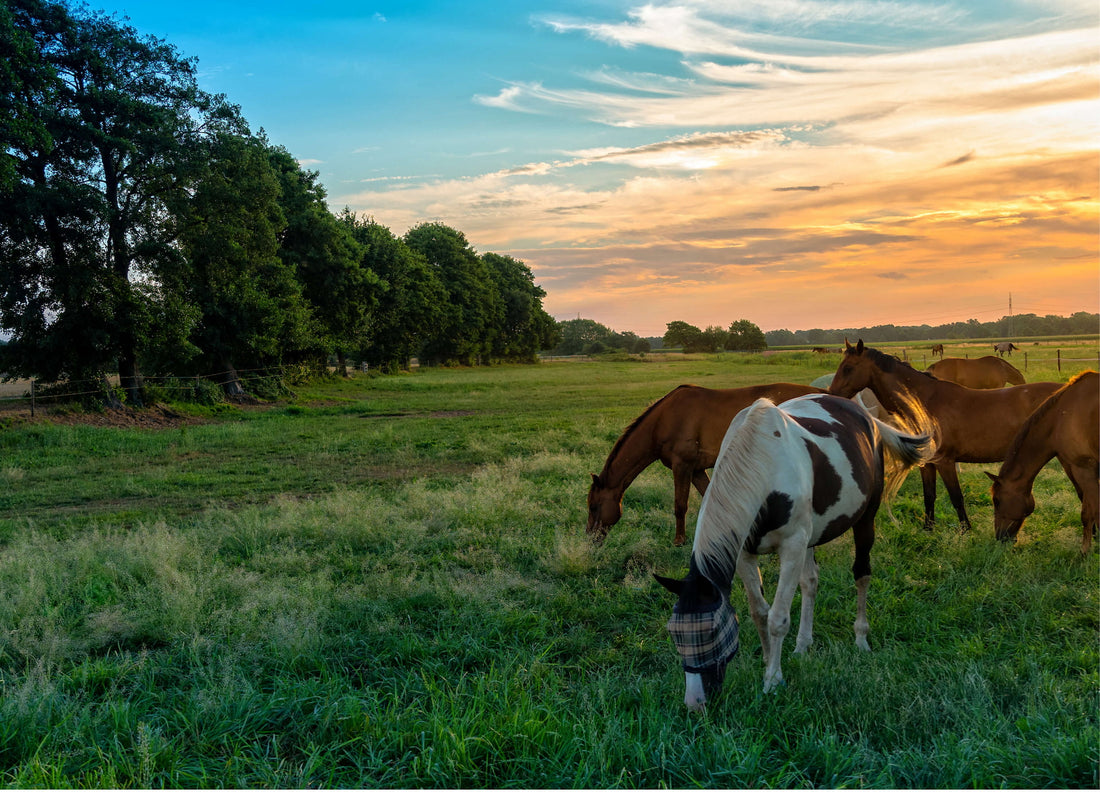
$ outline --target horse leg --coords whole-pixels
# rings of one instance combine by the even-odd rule
[[[794,653],[799,654],[806,652],[813,643],[813,622],[815,602],[819,584],[819,570],[814,553],[814,548],[810,547],[806,551],[800,583],[801,597],[800,623]]]
[[[936,468],[943,480],[951,501],[956,511],[959,520],[961,533],[968,532],[971,528],[966,511],[960,484],[958,478],[957,464],[952,460],[941,460]]]
[[[778,551],[780,572],[776,591],[767,621],[768,637],[770,644],[768,661],[764,677],[764,693],[770,692],[783,683],[781,667],[781,654],[782,644],[789,630],[790,624],[790,611],[795,591],[802,576],[802,570],[806,557],[806,546],[804,541],[800,543],[787,541]]]
[[[936,478],[936,468],[934,464],[929,463],[921,466],[920,472],[922,484],[925,512],[924,529],[932,532],[935,522]]]
[[[673,467],[674,485],[674,507],[675,527],[674,546],[682,546],[686,541],[686,516],[691,485],[694,471],[690,464],[681,463]]]
[[[1082,542],[1082,554],[1088,554],[1091,548],[1093,538],[1096,533],[1100,516],[1100,488],[1097,483],[1097,469],[1086,466],[1062,464],[1081,501],[1081,518],[1083,531]]]
[[[770,658],[767,625],[770,607],[763,593],[762,576],[759,569],[757,556],[742,550],[737,563],[737,572],[742,581],[746,594],[750,615],[757,629],[760,639],[764,663],[768,663]]]
[[[870,555],[875,539],[875,530],[874,521],[879,507],[879,498],[874,498],[869,504],[864,514],[853,527],[853,535],[855,550],[855,558],[852,570],[857,592],[857,613],[854,625],[855,639],[857,647],[865,651],[871,651],[867,638],[869,633],[869,622],[866,614],[867,594],[871,576]]]

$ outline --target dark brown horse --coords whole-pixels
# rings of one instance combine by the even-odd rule
[[[942,343],[938,343],[931,346],[931,353],[933,357],[938,356],[943,360],[944,352],[944,346]]]
[[[998,462],[1004,460],[1015,434],[1036,407],[1061,386],[1057,383],[1034,383],[995,390],[975,390],[920,372],[898,359],[868,347],[860,340],[854,348],[848,343],[829,392],[848,397],[866,387],[871,389],[890,413],[911,414],[906,397],[915,399],[936,423],[936,456],[921,468],[925,510],[924,528],[931,530],[935,520],[936,473],[942,477],[963,530],[970,528],[958,479],[957,462]]]
[[[928,367],[927,372],[939,379],[951,381],[969,388],[980,389],[991,389],[1004,387],[1006,383],[1020,385],[1025,383],[1025,378],[1012,364],[996,356],[986,356],[976,359],[944,358]]]
[[[1096,531],[1100,509],[1100,375],[1091,371],[1080,374],[1042,403],[1032,414],[1018,432],[998,474],[988,474],[993,481],[994,525],[997,538],[1003,541],[1014,541],[1025,519],[1035,508],[1032,486],[1037,474],[1052,458],[1057,457],[1081,500],[1081,517],[1083,529],[1082,553],[1088,553]]]
[[[621,517],[621,502],[625,490],[644,469],[658,459],[673,472],[674,486],[675,545],[682,545],[686,540],[685,519],[691,485],[704,495],[710,481],[706,469],[714,466],[724,436],[733,418],[759,398],[767,398],[777,403],[802,395],[826,392],[819,388],[791,383],[776,383],[732,389],[710,389],[692,385],[681,385],[650,406],[624,431],[613,447],[600,474],[593,474],[588,499],[587,532],[596,543],[603,541],[609,530]]]

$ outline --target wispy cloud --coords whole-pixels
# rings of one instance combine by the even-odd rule
[[[1096,271],[1100,61],[1094,12],[1074,0],[1044,5],[1042,16],[1012,34],[988,24],[965,42],[970,9],[945,3],[778,0],[681,0],[639,6],[617,21],[546,17],[540,21],[563,36],[582,35],[610,48],[651,48],[680,55],[677,69],[666,73],[609,65],[554,86],[549,79],[509,82],[495,94],[473,97],[484,108],[603,125],[612,143],[599,147],[572,147],[474,177],[401,185],[346,197],[348,202],[401,229],[429,216],[452,222],[480,245],[524,258],[547,289],[550,312],[583,313],[622,329],[651,332],[674,318],[696,317],[704,324],[720,324],[744,314],[766,326],[847,326],[846,299],[881,305],[882,321],[919,320],[920,311],[957,303],[965,318],[967,295],[1032,288],[1035,298],[1098,301]],[[631,144],[616,144],[616,129],[631,130]],[[648,327],[630,323],[642,305]]]

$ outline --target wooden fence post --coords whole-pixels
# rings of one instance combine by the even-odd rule
[[[1061,356],[1060,349],[1056,350],[1057,358],[1057,368],[1060,374],[1061,370]]]
[[[35,417],[35,383],[33,379],[31,379],[30,384],[31,408],[31,418]]]

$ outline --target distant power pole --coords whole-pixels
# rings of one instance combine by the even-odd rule
[[[1012,295],[1013,294],[1009,293],[1009,335],[1014,337],[1014,323],[1013,318],[1012,299]]]

